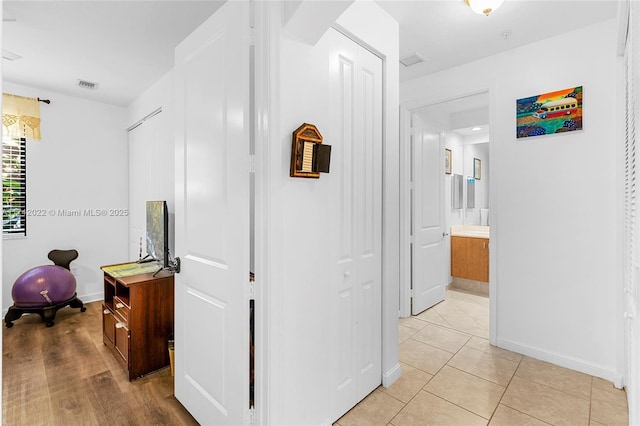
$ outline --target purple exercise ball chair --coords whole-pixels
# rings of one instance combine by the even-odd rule
[[[56,265],[45,265],[32,268],[20,275],[13,285],[12,296],[14,303],[8,310],[4,318],[6,327],[11,328],[14,321],[18,319],[25,313],[38,313],[48,328],[53,326],[56,313],[60,309],[66,306],[77,308],[82,312],[86,311],[83,302],[77,297],[75,276],[70,272],[69,263],[78,257],[78,253],[76,249],[64,250],[55,249],[49,252],[48,257]]]
[[[55,304],[66,301],[74,296],[76,292],[76,281],[74,275],[68,270],[60,266],[52,265],[45,265],[32,268],[23,273],[15,282],[12,289],[12,297],[16,306],[21,307],[41,307]]]

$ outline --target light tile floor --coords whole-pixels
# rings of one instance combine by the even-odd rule
[[[379,387],[335,423],[340,426],[363,425],[503,425],[507,426],[528,425],[628,425],[626,393],[607,381],[491,346],[488,341],[489,318],[489,298],[456,291],[447,291],[446,300],[417,316],[400,320],[399,333],[402,377],[388,389]]]

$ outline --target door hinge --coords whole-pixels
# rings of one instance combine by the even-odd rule
[[[249,173],[255,173],[255,155],[249,155]]]
[[[249,282],[249,286],[250,300],[254,300],[255,292],[255,280],[253,280]]]
[[[250,27],[249,32],[249,45],[251,46],[255,46],[255,29],[252,27]]]

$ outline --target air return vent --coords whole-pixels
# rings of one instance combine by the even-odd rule
[[[416,52],[409,55],[403,56],[405,57],[400,58],[400,63],[407,67],[420,63],[424,61],[424,58],[418,53]]]
[[[79,87],[90,90],[96,90],[98,87],[98,83],[88,81],[79,79],[77,83]]]
[[[12,61],[17,60],[22,58],[21,56],[10,51],[3,49],[2,50],[2,58],[7,60]]]

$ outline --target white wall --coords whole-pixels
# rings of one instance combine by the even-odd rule
[[[129,254],[125,261],[138,259],[140,251],[140,240],[142,237],[142,257],[146,255],[145,233],[146,229],[146,201],[165,200],[169,211],[169,248],[171,257],[175,258],[175,202],[174,127],[173,71],[170,71],[127,107],[127,128],[135,124],[158,108],[162,108],[162,112],[150,118],[128,133],[129,173]]]
[[[409,109],[427,99],[444,99],[489,89],[491,102],[491,251],[492,339],[500,346],[621,383],[621,369],[616,356],[621,349],[621,258],[616,205],[618,188],[617,171],[621,166],[616,134],[616,21],[608,21],[441,72],[401,84],[401,99]],[[519,98],[580,85],[584,87],[584,131],[515,140],[515,101]],[[559,72],[543,72],[550,63]]]
[[[27,217],[27,238],[3,241],[3,308],[5,312],[12,303],[11,291],[14,281],[26,270],[39,265],[51,264],[46,255],[52,249],[76,248],[80,256],[70,265],[76,277],[78,297],[85,303],[103,298],[103,284],[100,266],[119,262],[127,258],[127,216],[109,216],[110,210],[128,209],[128,167],[124,108],[81,99],[39,89],[4,82],[3,91],[22,96],[50,99],[51,105],[41,104],[41,120],[42,140],[38,142],[27,140],[27,209],[45,209],[47,217]],[[90,216],[84,214],[84,209],[107,209],[107,216]],[[80,210],[81,216],[62,217],[57,210]]]
[[[304,122],[316,124],[328,145],[335,142],[323,131],[331,126],[323,117],[330,117],[328,92],[330,87],[328,55],[323,61],[314,51],[314,47],[301,42],[296,36],[284,33],[279,40],[280,49],[279,108],[280,118],[277,144],[280,155],[274,167],[278,174],[276,181],[280,183],[275,189],[280,216],[272,222],[273,236],[281,242],[271,254],[272,267],[283,271],[273,276],[270,310],[271,344],[275,349],[269,352],[273,385],[269,397],[273,403],[270,424],[325,424],[332,420],[331,354],[333,337],[329,332],[337,322],[326,308],[333,301],[332,266],[336,262],[329,255],[335,252],[333,242],[338,241],[339,227],[331,226],[326,219],[333,207],[330,201],[338,195],[331,192],[332,174],[322,176],[319,180],[293,179],[289,177],[291,145],[291,132]],[[385,89],[387,123],[383,149],[387,166],[395,164],[395,175],[397,180],[398,139],[397,86],[392,83],[397,80],[397,24],[374,3],[356,2],[337,20],[341,27],[385,55],[385,72],[389,79]],[[393,228],[383,235],[384,251],[393,260],[383,272],[383,376],[399,374],[397,349],[398,293],[397,231]],[[395,189],[387,197],[396,210],[384,214],[397,224],[397,181],[388,180]],[[361,16],[368,16],[368,21],[362,21]]]

